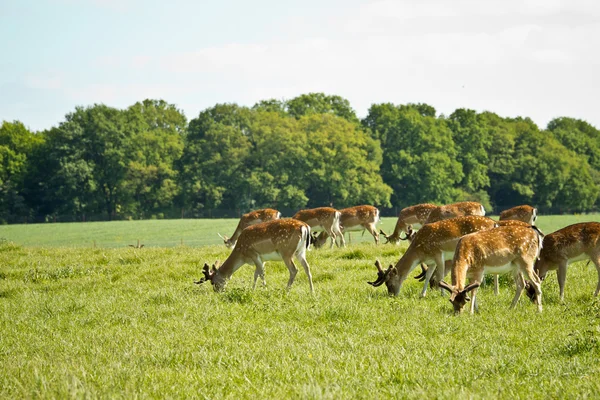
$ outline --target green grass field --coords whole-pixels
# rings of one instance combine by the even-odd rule
[[[435,291],[420,299],[421,282],[409,279],[396,299],[387,297],[385,287],[373,288],[365,282],[376,277],[374,261],[378,256],[385,265],[397,261],[405,246],[374,246],[369,235],[353,234],[353,243],[345,249],[311,250],[307,256],[314,276],[315,294],[311,296],[305,274],[301,269],[290,292],[284,290],[289,275],[283,263],[266,263],[267,288],[251,289],[254,266],[245,266],[234,274],[225,292],[217,295],[208,284],[194,285],[204,261],[224,260],[229,253],[214,231],[231,234],[237,222],[230,220],[178,220],[99,223],[0,226],[0,285],[0,398],[420,398],[598,398],[600,394],[600,301],[592,296],[598,279],[594,266],[581,262],[569,266],[565,303],[560,304],[555,273],[551,273],[544,283],[544,311],[540,315],[524,295],[515,310],[508,310],[515,289],[511,277],[501,278],[501,294],[495,297],[490,284],[479,291],[479,314],[454,316],[448,298]],[[546,234],[573,222],[600,220],[600,215],[540,217],[539,225]],[[384,219],[382,227],[390,231],[396,220]],[[147,246],[139,250],[126,246],[139,240]]]

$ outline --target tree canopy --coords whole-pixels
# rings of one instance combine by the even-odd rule
[[[121,110],[102,104],[74,108],[59,125],[40,132],[31,132],[21,121],[3,122],[0,128],[0,221],[15,222],[31,219],[53,220],[56,216],[80,221],[97,214],[109,218],[147,218],[178,215],[176,210],[186,210],[187,215],[204,215],[218,209],[245,211],[267,206],[287,210],[329,205],[340,208],[360,204],[400,208],[421,202],[446,203],[462,200],[475,200],[496,211],[527,202],[549,213],[597,210],[600,199],[600,131],[585,121],[566,117],[555,118],[543,130],[527,117],[504,118],[492,113],[459,108],[448,116],[437,115],[435,108],[427,104],[373,104],[361,121],[345,98],[321,93],[307,93],[289,100],[266,99],[248,107],[232,104],[215,104],[190,120],[174,105],[159,99],[146,99]]]

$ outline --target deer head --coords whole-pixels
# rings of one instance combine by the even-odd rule
[[[438,285],[442,288],[450,292],[450,297],[449,301],[453,304],[455,314],[459,314],[462,310],[467,302],[471,300],[467,293],[476,288],[480,287],[480,282],[475,282],[470,284],[460,291],[453,286],[450,285],[444,281],[440,281]]]
[[[366,282],[375,287],[378,287],[385,283],[387,287],[389,295],[397,295],[400,289],[400,284],[393,278],[397,275],[397,271],[394,266],[390,264],[387,270],[384,271],[382,267],[381,263],[377,258],[375,265],[378,271],[378,275],[376,280],[372,282]]]
[[[217,276],[218,271],[219,261],[216,261],[211,268],[206,262],[204,265],[202,271],[204,275],[200,280],[193,282],[199,285],[207,281],[210,281],[215,291],[220,291],[224,289],[225,284],[225,280],[218,279],[218,274]]]

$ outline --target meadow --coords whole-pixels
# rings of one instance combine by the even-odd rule
[[[511,277],[502,277],[500,296],[495,296],[489,283],[478,292],[479,314],[454,316],[447,296],[431,290],[423,300],[419,296],[422,283],[409,278],[397,298],[388,297],[385,287],[373,288],[365,282],[376,278],[375,259],[380,258],[384,265],[396,262],[407,246],[374,245],[370,235],[354,234],[348,248],[311,250],[307,256],[314,277],[315,295],[310,294],[306,277],[301,269],[290,292],[284,290],[289,275],[283,263],[269,262],[266,268],[267,287],[251,290],[254,266],[243,266],[232,278],[224,293],[215,294],[209,284],[196,285],[203,263],[226,258],[229,252],[215,233],[232,234],[237,220],[175,220],[0,226],[0,360],[0,398],[516,398],[597,398],[600,394],[600,301],[592,296],[598,279],[594,266],[583,261],[569,266],[564,304],[559,301],[556,274],[550,273],[544,284],[544,311],[540,314],[524,295],[514,310],[508,308],[515,290]],[[539,217],[538,225],[546,233],[578,221],[600,221],[600,215]],[[386,218],[380,226],[391,232],[396,219]],[[145,248],[131,248],[139,239]]]

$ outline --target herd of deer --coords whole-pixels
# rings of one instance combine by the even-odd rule
[[[306,252],[312,243],[316,248],[323,246],[330,237],[332,245],[345,246],[344,232],[368,230],[378,245],[380,233],[389,243],[397,244],[402,240],[409,240],[409,246],[397,263],[384,270],[379,260],[374,263],[377,268],[377,279],[369,284],[375,287],[385,284],[390,295],[398,295],[402,284],[418,264],[423,270],[416,278],[425,282],[421,294],[425,297],[428,285],[449,291],[455,313],[460,313],[467,302],[471,300],[470,313],[477,308],[476,293],[486,273],[495,275],[495,293],[498,293],[498,274],[512,273],[516,284],[516,292],[510,308],[515,307],[524,289],[531,300],[542,310],[542,296],[541,283],[549,270],[557,270],[561,302],[563,300],[567,266],[571,262],[590,259],[596,267],[598,274],[598,283],[594,296],[600,292],[600,223],[592,222],[573,224],[545,236],[535,225],[537,209],[526,204],[501,212],[499,222],[485,216],[485,208],[478,202],[461,202],[448,205],[421,204],[405,208],[400,213],[393,233],[377,232],[376,225],[379,221],[379,211],[376,207],[364,205],[337,210],[328,206],[300,211],[291,218],[281,218],[281,213],[272,209],[257,210],[243,215],[233,235],[229,238],[221,236],[227,246],[234,249],[222,265],[203,265],[203,276],[196,284],[210,281],[216,291],[221,291],[232,274],[244,264],[255,264],[253,289],[259,277],[265,286],[264,261],[282,260],[290,272],[287,288],[291,287],[298,270],[293,259],[297,258],[307,274],[311,292],[314,292],[310,267],[306,259]],[[442,279],[450,272],[452,285]]]

